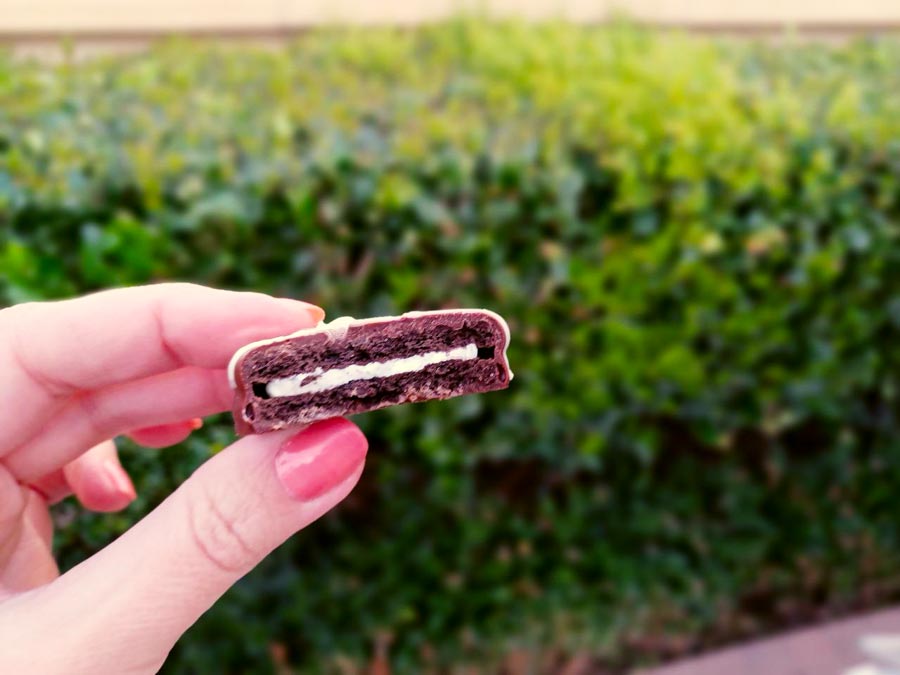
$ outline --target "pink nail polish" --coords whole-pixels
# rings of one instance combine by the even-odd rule
[[[295,499],[302,501],[312,500],[324,494],[346,480],[362,463],[368,447],[366,438],[356,426],[341,417],[314,424],[285,442],[276,455],[275,464],[277,476],[288,493]]]
[[[121,495],[126,496],[133,500],[136,496],[136,491],[130,479],[123,469],[112,460],[108,459],[103,464],[103,470],[106,476],[107,484],[111,487],[113,491]]]
[[[276,298],[284,306],[290,308],[291,311],[305,311],[310,317],[313,323],[317,323],[324,319],[325,315],[325,311],[321,308],[313,304],[298,300],[287,298]]]

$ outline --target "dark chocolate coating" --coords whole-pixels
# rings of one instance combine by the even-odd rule
[[[403,403],[447,398],[502,389],[509,385],[510,373],[505,355],[507,330],[491,313],[476,311],[426,313],[413,316],[390,317],[368,323],[350,324],[343,336],[337,336],[327,328],[257,347],[244,354],[235,366],[234,416],[238,434],[258,433],[304,425],[317,420],[356,414]],[[269,381],[301,373],[342,368],[352,364],[380,362],[466,346],[473,343],[479,348],[478,358],[470,360],[453,360],[429,365],[418,371],[377,378],[353,381],[329,390],[291,396],[269,397],[264,387]]]

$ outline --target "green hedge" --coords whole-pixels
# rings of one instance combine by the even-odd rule
[[[265,672],[288,662],[305,671],[346,671],[392,635],[391,660],[397,672],[496,659],[527,644],[547,661],[586,650],[605,663],[622,666],[898,597],[900,460],[900,242],[900,43],[882,39],[840,46],[731,43],[634,29],[460,22],[413,30],[314,31],[284,49],[166,43],[143,55],[50,66],[0,58],[0,274],[3,303],[69,296],[100,288],[175,279],[307,298],[337,315],[365,316],[448,306],[487,306],[508,316],[514,338],[509,354],[517,377],[509,392],[378,412],[359,418],[374,446],[367,476],[349,503],[273,555],[211,611],[172,653],[170,672]],[[71,565],[127,527],[232,435],[225,416],[179,448],[158,455],[125,448],[142,497],[124,515],[83,516],[59,533],[62,559]]]

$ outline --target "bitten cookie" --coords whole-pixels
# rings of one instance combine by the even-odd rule
[[[236,352],[229,365],[229,377],[235,393],[233,414],[239,434],[267,432],[307,424],[317,420],[346,416],[395,405],[505,389],[512,378],[506,355],[509,339],[509,327],[499,315],[484,309],[409,312],[400,316],[357,320],[346,317],[286,336],[250,343]]]

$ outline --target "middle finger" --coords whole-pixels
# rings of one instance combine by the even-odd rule
[[[83,394],[66,404],[39,434],[7,455],[4,464],[22,482],[33,481],[62,467],[92,447],[108,439],[137,428],[176,422],[189,418],[207,416],[230,408],[232,394],[225,371],[188,367]]]

